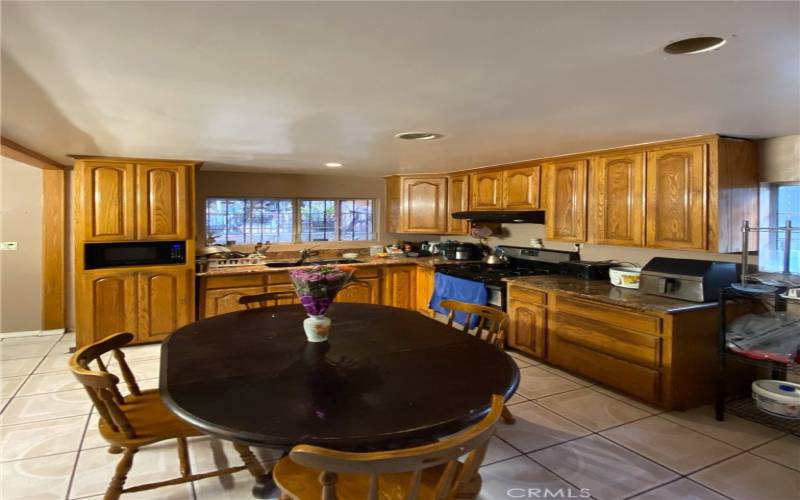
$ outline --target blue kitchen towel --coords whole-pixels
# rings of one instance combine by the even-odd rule
[[[429,305],[430,308],[437,312],[447,315],[450,312],[439,304],[442,300],[451,299],[463,302],[481,305],[486,305],[488,300],[488,293],[486,287],[483,283],[473,281],[459,278],[435,272],[434,290]],[[462,312],[457,312],[455,318],[456,322],[463,324],[466,318],[466,313]],[[474,316],[471,322],[470,328],[477,326],[479,318]]]

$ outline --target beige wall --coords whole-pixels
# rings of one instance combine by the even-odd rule
[[[42,189],[43,176],[40,169],[0,156],[0,241],[17,241],[19,250],[15,251],[0,251],[0,333],[40,330],[42,325]]]
[[[768,139],[760,142],[759,149],[760,181],[765,182],[800,182],[800,134]]]
[[[375,200],[375,218],[376,228],[382,242],[391,239],[383,231],[382,219],[384,194],[384,182],[382,178],[348,176],[342,175],[309,175],[258,173],[242,173],[207,171],[201,170],[197,173],[196,190],[196,206],[198,247],[204,246],[205,228],[205,199],[209,197],[273,197],[284,198],[307,197],[370,198]],[[291,249],[307,245],[274,245],[273,249]],[[350,247],[360,246],[352,242],[342,243]]]
[[[632,247],[583,244],[580,253],[583,260],[597,261],[613,259],[618,261],[636,263],[642,266],[655,256],[706,260],[713,260],[735,262],[740,262],[742,257],[738,254],[720,254],[714,253],[640,248]],[[489,238],[488,242],[489,246],[502,245],[530,246],[530,238],[545,238],[545,226],[541,224],[503,224],[503,235]],[[575,247],[569,243],[544,240],[545,247],[558,250],[571,250]],[[442,237],[441,240],[452,239],[475,242],[474,238],[465,236],[461,237]],[[755,263],[756,258],[752,257],[750,262]]]

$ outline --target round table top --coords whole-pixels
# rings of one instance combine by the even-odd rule
[[[413,311],[370,304],[336,303],[327,314],[333,321],[328,342],[308,343],[301,323],[307,316],[300,305],[287,305],[235,312],[206,319],[181,327],[162,344],[160,390],[165,403],[180,417],[209,434],[260,446],[290,447],[302,443],[342,449],[363,449],[419,439],[428,440],[463,428],[481,418],[488,410],[491,393],[511,397],[519,382],[519,370],[509,355],[487,343]]]

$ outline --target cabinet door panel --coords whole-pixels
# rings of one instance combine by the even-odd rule
[[[140,342],[161,340],[178,328],[190,322],[192,317],[192,273],[187,269],[146,272],[139,272],[137,277],[139,293],[139,328],[137,338]]]
[[[358,282],[347,287],[339,292],[334,302],[348,302],[372,304],[378,304],[380,295],[380,283],[378,278],[360,278]]]
[[[471,204],[470,208],[474,210],[496,210],[501,208],[502,204],[502,173],[498,171],[480,172],[471,175]]]
[[[187,235],[188,214],[187,183],[188,167],[177,165],[151,165],[138,165],[138,239],[185,239]]]
[[[458,175],[449,177],[448,196],[448,234],[468,234],[469,230],[469,221],[462,219],[455,219],[449,216],[451,213],[469,210],[469,175]]]
[[[588,229],[590,241],[600,244],[641,246],[644,242],[644,161],[643,152],[600,157],[590,166],[589,215],[590,224]]]
[[[109,273],[86,273],[81,279],[81,290],[77,297],[77,342],[80,347],[99,340],[113,334],[124,332],[137,333],[137,294],[135,273],[127,273],[111,272]]]
[[[134,191],[135,181],[133,164],[109,163],[105,164],[89,163],[82,168],[77,177],[83,192],[80,196],[84,207],[83,218],[85,241],[110,241],[131,240],[135,238],[134,224],[135,212],[135,198]]]
[[[588,160],[582,159],[548,164],[546,167],[548,192],[547,201],[546,230],[547,238],[551,239],[576,242],[585,241],[586,237],[585,219],[586,215],[586,177]]]
[[[382,280],[382,291],[381,298],[382,304],[407,309],[414,309],[416,292],[415,288],[416,266],[412,265],[410,266],[387,266]]]
[[[428,306],[434,289],[434,270],[430,268],[418,267],[416,280],[416,306],[419,311],[432,316],[433,312]]]
[[[540,168],[538,165],[506,170],[502,172],[503,195],[503,208],[508,209],[515,209],[522,210],[539,208],[540,202]]]
[[[648,247],[702,250],[706,248],[707,234],[706,175],[705,146],[699,145],[691,147],[681,147],[648,152],[647,157],[646,180],[647,190],[646,243]]]
[[[244,288],[208,290],[205,294],[204,301],[203,317],[206,318],[227,313],[246,309],[246,306],[238,304],[239,297],[264,293],[267,287],[242,287]]]
[[[447,233],[447,177],[440,178],[404,178],[402,182],[403,200],[402,198],[403,232],[436,233]]]
[[[546,357],[546,311],[544,307],[532,305],[511,299],[508,304],[510,323],[509,322],[508,342],[509,346],[528,352],[542,358]]]

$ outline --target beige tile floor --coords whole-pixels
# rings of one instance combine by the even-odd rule
[[[518,422],[512,426],[501,424],[490,445],[482,472],[484,483],[481,500],[521,498],[582,498],[588,495],[598,499],[690,499],[797,500],[800,496],[800,439],[733,416],[717,423],[709,406],[685,412],[665,412],[513,352],[523,378],[518,392],[508,403]],[[69,334],[62,336],[0,339],[0,500],[100,499],[119,456],[107,454],[107,446],[96,430],[98,419],[84,391],[73,384],[66,364],[73,339]],[[249,500],[252,481],[246,471],[227,478],[214,478],[123,496],[123,500]],[[137,454],[128,484],[177,476],[177,454],[173,443],[166,443],[144,449]],[[200,472],[240,462],[230,444],[203,436],[189,441],[194,470]],[[157,387],[159,346],[143,346],[126,349],[126,356],[143,388]],[[266,464],[276,460],[276,454],[261,449],[258,454]]]

